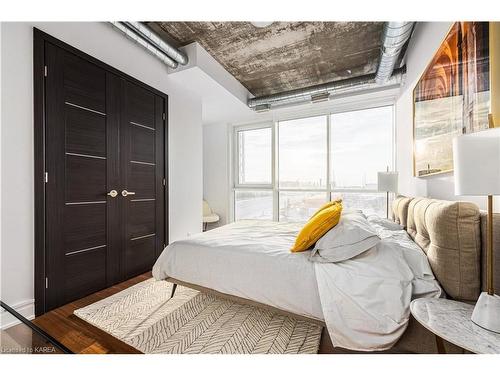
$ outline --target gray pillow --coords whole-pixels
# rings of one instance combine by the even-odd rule
[[[358,211],[349,211],[342,214],[341,218],[338,224],[325,234],[322,238],[317,241],[313,250],[311,253],[310,260],[316,262],[328,262],[335,263],[350,259],[364,252],[377,245],[381,241],[376,231],[368,222],[365,215]]]

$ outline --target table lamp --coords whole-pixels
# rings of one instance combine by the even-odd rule
[[[493,128],[475,133],[459,136],[453,139],[455,195],[488,196],[487,231],[487,292],[482,292],[474,308],[471,320],[478,325],[489,330],[500,333],[500,296],[495,294],[493,284],[493,195],[500,195],[500,128]]]
[[[378,191],[386,191],[386,217],[389,218],[389,192],[397,193],[398,185],[398,172],[390,172],[387,166],[387,171],[383,172],[378,172]]]

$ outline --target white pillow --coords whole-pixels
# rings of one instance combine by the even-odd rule
[[[339,223],[329,231],[320,239],[316,243],[314,248],[311,253],[310,260],[316,262],[328,262],[335,263],[350,259],[364,252],[377,245],[380,241],[376,231],[368,222],[364,214],[356,211],[351,211],[347,212],[343,212]]]
[[[367,219],[370,224],[373,225],[377,225],[383,228],[384,229],[391,231],[395,231],[404,230],[404,227],[399,224],[395,222],[381,217],[377,215],[369,215]]]

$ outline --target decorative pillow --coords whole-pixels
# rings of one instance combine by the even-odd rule
[[[319,240],[317,241],[310,258],[311,261],[320,262],[341,262],[352,258],[364,252],[377,245],[381,241],[375,229],[371,226],[363,213],[352,211],[343,214],[339,224],[330,230]]]
[[[313,214],[309,220],[310,220],[316,216],[318,214],[325,209],[330,207],[339,202],[342,202],[342,200],[343,199],[339,198],[338,199],[330,201],[326,203],[322,206]]]
[[[342,210],[342,205],[341,201],[336,201],[330,206],[314,214],[304,226],[299,233],[297,237],[294,245],[291,250],[293,252],[298,252],[307,250],[327,232],[339,222]]]

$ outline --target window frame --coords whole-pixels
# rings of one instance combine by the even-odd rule
[[[293,116],[285,116],[282,118],[266,121],[248,124],[230,126],[230,132],[231,132],[229,149],[231,163],[229,179],[230,188],[228,222],[233,222],[237,219],[235,218],[236,198],[236,191],[248,190],[249,191],[272,191],[273,207],[273,221],[279,221],[280,215],[280,192],[285,192],[324,193],[328,200],[332,200],[332,194],[345,193],[380,193],[377,189],[343,188],[333,188],[331,182],[331,173],[332,153],[331,147],[332,115],[341,113],[352,112],[374,109],[382,107],[391,107],[392,111],[391,122],[391,142],[392,148],[390,166],[391,170],[396,169],[396,123],[395,119],[396,107],[394,101],[386,102],[384,102],[364,107],[342,108],[337,111],[331,109],[327,111],[319,113],[305,113]],[[326,188],[279,188],[279,131],[280,123],[292,120],[305,119],[314,117],[326,117],[326,135],[327,139],[326,146],[327,147],[326,154]],[[240,131],[264,129],[265,128],[271,128],[271,184],[239,184],[239,143],[238,134]]]
[[[238,189],[242,189],[261,190],[270,189],[274,184],[274,163],[275,165],[274,156],[275,150],[274,139],[273,122],[269,122],[267,123],[261,123],[257,124],[249,125],[238,126],[233,128],[233,156],[232,160],[233,168],[233,188]],[[252,184],[240,183],[239,180],[239,132],[266,129],[271,129],[271,184]]]

